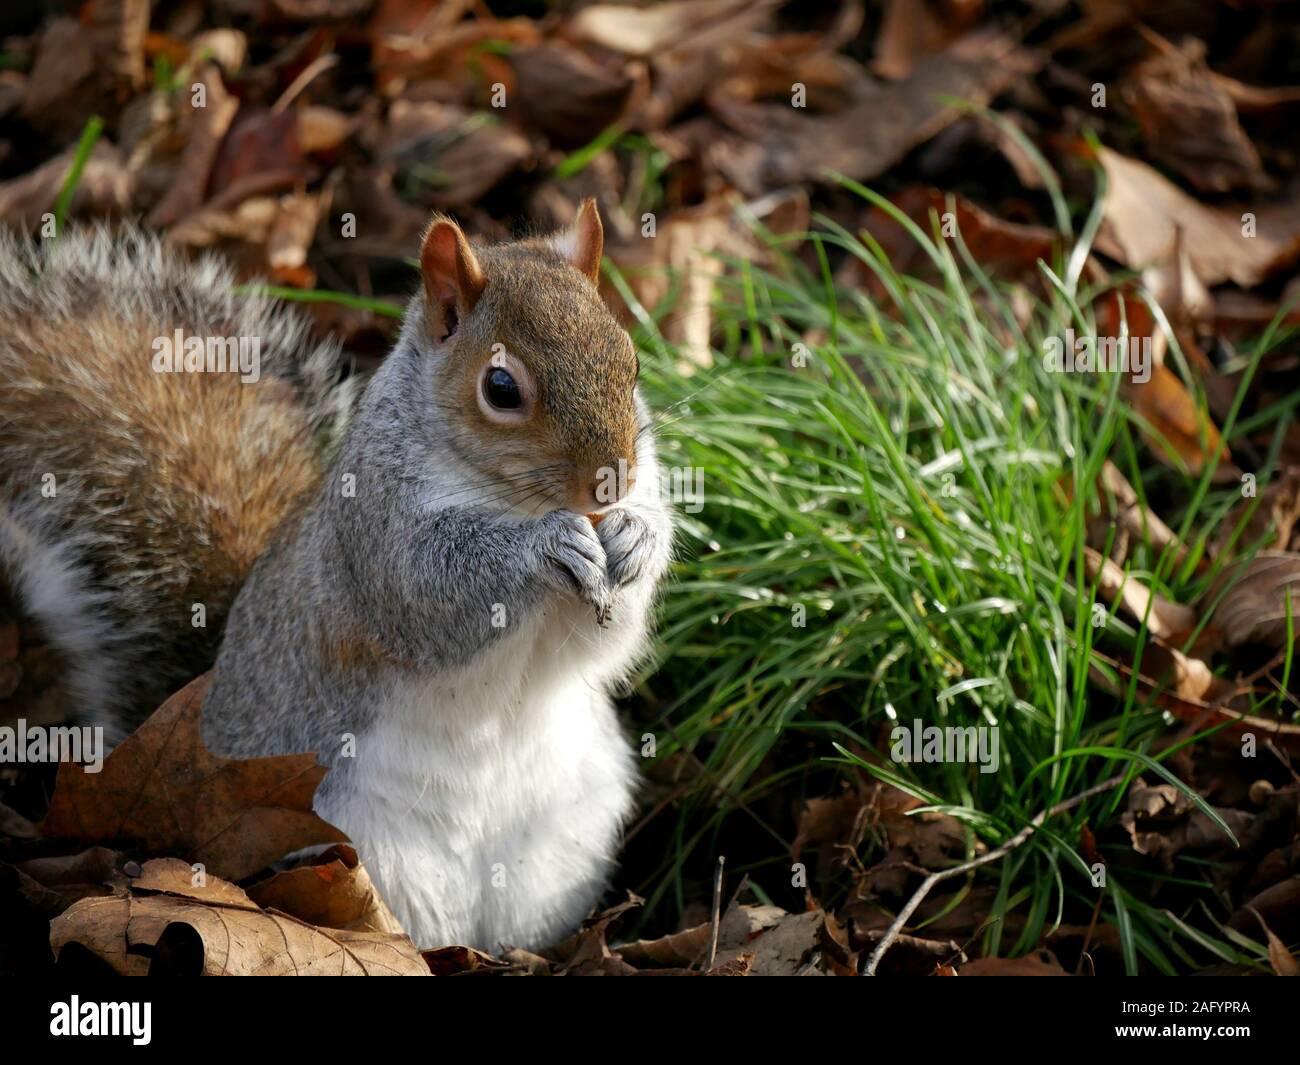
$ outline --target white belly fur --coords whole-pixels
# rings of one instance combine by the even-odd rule
[[[592,621],[589,608],[566,605],[553,608],[464,669],[422,680],[396,679],[372,729],[357,737],[356,756],[335,788],[318,802],[318,812],[349,835],[385,900],[419,947],[461,944],[491,951],[512,947],[543,948],[574,930],[604,889],[634,797],[634,758],[599,676],[601,660],[625,659],[631,633],[599,630]]]

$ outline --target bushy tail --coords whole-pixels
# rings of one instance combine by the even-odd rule
[[[214,259],[191,262],[146,233],[94,229],[39,243],[0,231],[0,543],[0,582],[22,618],[60,655],[69,707],[81,719],[130,727],[170,691],[212,663],[228,607],[256,558],[319,482],[329,446],[339,435],[352,404],[354,379],[344,379],[341,352],[335,343],[313,344],[301,316],[257,295],[236,293],[234,275]],[[247,362],[223,370],[211,355],[241,350],[256,357],[254,373]],[[180,340],[198,345],[188,363],[181,355]]]

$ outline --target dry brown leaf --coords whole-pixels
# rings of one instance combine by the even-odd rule
[[[87,899],[77,902],[51,923],[50,941],[57,960],[72,945],[96,957],[122,975],[165,972],[178,975],[429,975],[429,969],[406,936],[318,929],[286,915],[261,911],[241,889],[210,875],[198,882],[190,865],[175,859],[148,861],[127,896]]]
[[[148,216],[147,223],[152,228],[164,228],[196,211],[204,201],[211,173],[223,139],[230,127],[239,108],[239,100],[227,93],[216,66],[207,66],[196,78],[196,82],[204,84],[207,97],[205,106],[186,108],[185,131],[186,143],[170,187],[164,197]]]
[[[626,962],[640,970],[670,969],[675,970],[693,969],[706,961],[712,934],[712,924],[708,922],[653,940],[641,940],[617,946],[616,953]],[[721,916],[719,924],[719,957],[726,955],[733,960],[754,938],[775,927],[789,915],[780,907],[764,905],[756,906],[732,902]]]
[[[248,40],[246,35],[237,29],[219,28],[202,31],[196,34],[189,43],[188,62],[196,65],[210,60],[218,65],[225,74],[229,75],[237,72],[243,67],[248,54]]]
[[[311,753],[238,760],[215,756],[202,743],[201,707],[212,675],[206,673],[176,694],[106,758],[99,774],[86,773],[81,766],[65,763],[59,767],[56,789],[41,831],[47,836],[104,844],[136,842],[153,852],[169,852],[204,865],[210,874],[236,880],[252,874],[294,850],[318,844],[346,842],[345,835],[312,812],[313,795],[326,771]]]
[[[973,960],[961,966],[958,975],[963,976],[1065,976],[1069,975],[1060,965],[1055,956],[1049,951],[1043,949],[1032,954],[1017,958],[982,958]]]
[[[908,76],[922,59],[939,52],[974,24],[983,13],[984,0],[961,0],[937,5],[925,0],[887,0],[876,39],[872,69],[883,78],[898,79]]]
[[[695,48],[709,48],[734,42],[739,36],[764,24],[783,0],[670,0],[646,7],[596,3],[583,8],[570,19],[562,31],[564,35],[583,40],[626,55],[648,57],[660,54],[689,40]]]
[[[40,907],[47,917],[52,918],[82,898],[125,894],[129,882],[122,870],[124,859],[120,853],[105,847],[92,847],[75,854],[36,858],[14,864],[16,869],[41,889],[39,898],[29,892],[29,901]]]
[[[508,60],[515,73],[515,88],[521,112],[527,125],[542,130],[559,146],[577,147],[586,143],[620,118],[633,88],[633,80],[622,70],[601,65],[575,48],[555,43],[542,44],[512,51]]]
[[[1098,155],[1107,175],[1103,226],[1098,239],[1098,249],[1139,270],[1164,260],[1176,243],[1178,228],[1183,229],[1192,267],[1203,284],[1210,286],[1229,280],[1250,288],[1300,255],[1300,204],[1293,195],[1283,202],[1249,209],[1255,221],[1255,236],[1246,236],[1245,209],[1210,208],[1196,201],[1149,166],[1103,147]]]
[[[1300,520],[1300,466],[1288,466],[1260,491],[1257,498],[1243,498],[1224,521],[1214,540],[1214,553],[1220,556],[1232,542],[1237,553],[1257,548],[1287,550],[1292,546],[1293,531]]]
[[[502,972],[521,967],[520,962],[509,958],[501,959],[470,947],[460,946],[448,946],[422,951],[423,959],[431,973],[436,976],[463,975],[473,973],[478,974]],[[532,955],[541,965],[541,969],[535,972],[549,971],[549,964],[536,955]],[[524,956],[528,952],[511,952]],[[524,968],[532,970],[530,965],[523,965]]]
[[[1253,895],[1229,919],[1228,926],[1237,931],[1253,934],[1258,927],[1261,916],[1275,933],[1286,942],[1300,941],[1300,874],[1288,875]]]
[[[1098,583],[1098,593],[1105,602],[1113,604],[1118,600],[1127,613],[1139,624],[1145,620],[1149,631],[1155,638],[1179,645],[1195,627],[1199,616],[1195,610],[1154,593],[1142,582],[1126,572],[1117,564],[1091,548],[1085,547],[1084,552],[1086,570],[1090,578]]]
[[[1126,76],[1124,93],[1143,129],[1145,150],[1152,158],[1171,167],[1203,193],[1223,193],[1236,189],[1251,189],[1268,184],[1258,152],[1240,126],[1233,99],[1221,81],[1214,78],[1206,64],[1204,43],[1191,37],[1180,49],[1165,43],[1156,54],[1133,67]]]
[[[1214,609],[1213,622],[1222,633],[1225,644],[1230,647],[1251,643],[1261,643],[1279,647],[1285,643],[1288,596],[1290,601],[1294,629],[1300,632],[1300,553],[1267,551],[1258,553],[1252,560],[1228,569],[1220,576],[1207,594],[1207,603],[1213,603],[1224,588],[1228,589]]]
[[[76,155],[75,144],[48,162],[25,174],[0,184],[0,218],[15,228],[32,231],[41,223],[42,216],[53,211]],[[85,163],[70,209],[70,214],[120,214],[129,209],[134,193],[135,183],[118,150],[108,142],[100,141],[95,146]]]
[[[314,239],[320,218],[326,209],[323,195],[295,192],[280,198],[278,211],[266,239],[266,257],[274,279],[281,280],[286,273],[304,268],[309,250]]]
[[[360,125],[359,119],[330,107],[305,105],[297,109],[298,137],[302,151],[306,154],[322,153],[334,150],[350,138]]]
[[[1121,563],[1127,556],[1128,538],[1147,544],[1158,551],[1171,550],[1176,566],[1180,566],[1186,556],[1186,548],[1177,535],[1156,513],[1142,504],[1136,492],[1114,464],[1107,460],[1103,465],[1099,486],[1101,517],[1097,525],[1107,527],[1096,529],[1097,547],[1103,544],[1110,524],[1117,526],[1121,535],[1116,539],[1112,551],[1112,558]],[[1090,530],[1090,542],[1094,531]]]
[[[1230,462],[1231,456],[1208,412],[1193,397],[1178,375],[1164,364],[1151,367],[1151,377],[1144,382],[1134,382],[1128,373],[1123,376],[1123,389],[1136,411],[1144,417],[1155,433],[1142,426],[1143,435],[1149,440],[1153,454],[1166,464],[1191,476],[1199,476],[1204,470],[1208,456],[1217,452],[1220,456],[1213,479],[1216,484],[1238,480],[1241,472]]]
[[[629,891],[627,900],[585,920],[579,931],[548,951],[547,955],[562,963],[560,973],[579,975],[631,975],[636,971],[609,947],[607,937],[610,925],[628,911],[643,905],[644,900]]]
[[[836,115],[816,116],[789,105],[729,103],[713,97],[713,109],[742,139],[721,143],[716,163],[731,182],[748,195],[809,180],[827,181],[831,170],[863,182],[875,178],[902,159],[912,149],[935,135],[965,113],[950,101],[957,98],[981,107],[1042,64],[1042,57],[1021,48],[1017,40],[997,30],[981,29],[965,35],[944,52],[924,60],[908,78],[890,84]]]
[[[362,136],[372,146],[379,163],[408,173],[420,183],[422,196],[430,205],[444,209],[473,205],[512,172],[532,161],[534,149],[526,136],[510,125],[486,122],[463,108],[431,102],[398,101],[390,109],[387,122],[377,135]]]
[[[265,909],[279,910],[315,925],[338,929],[400,933],[404,930],[382,899],[353,848],[344,844],[332,847],[303,865],[280,872],[247,888],[249,898]]]
[[[1252,907],[1246,907],[1257,919],[1266,936],[1269,961],[1274,973],[1279,976],[1295,976],[1300,975],[1300,964],[1279,937],[1269,928],[1262,915]]]
[[[221,141],[207,182],[211,202],[231,207],[247,196],[294,185],[306,177],[307,171],[299,139],[299,122],[291,108],[281,111],[255,107],[241,107]]]
[[[1133,848],[1137,853],[1158,858],[1167,870],[1172,869],[1174,858],[1184,850],[1201,851],[1232,846],[1231,840],[1211,818],[1195,806],[1188,796],[1172,785],[1163,783],[1149,786],[1139,777],[1127,797],[1127,809],[1120,817],[1120,823],[1129,834]],[[1220,807],[1216,812],[1240,841],[1257,816],[1253,812]]]

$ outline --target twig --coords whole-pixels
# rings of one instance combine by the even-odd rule
[[[1069,810],[1095,796],[1111,789],[1124,780],[1126,776],[1122,774],[1113,777],[1036,815],[1023,829],[1001,846],[981,856],[956,866],[930,873],[899,913],[871,954],[864,969],[864,975],[873,976],[882,958],[901,932],[908,919],[924,900],[932,888],[940,882],[1002,858],[1024,842],[1050,817]]]
[[[715,869],[709,957],[706,971],[713,969],[716,957],[720,930],[721,910],[721,897],[725,857],[720,855]]]

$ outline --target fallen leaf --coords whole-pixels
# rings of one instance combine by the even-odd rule
[[[1019,958],[981,958],[968,962],[960,967],[958,975],[963,976],[1065,976],[1069,975],[1060,965],[1056,958],[1050,951],[1044,949]]]
[[[1196,400],[1178,375],[1170,368],[1162,364],[1152,366],[1149,379],[1143,382],[1134,382],[1129,374],[1122,375],[1122,387],[1131,404],[1149,425],[1140,427],[1156,457],[1166,464],[1191,476],[1200,476],[1209,456],[1217,452],[1220,456],[1214,475],[1214,483],[1226,483],[1240,479],[1240,471],[1232,463],[1230,454],[1204,405]]]
[[[714,102],[714,110],[743,140],[726,144],[716,161],[728,178],[748,195],[809,180],[830,181],[832,171],[863,182],[877,177],[901,160],[914,147],[932,137],[965,113],[952,102],[956,98],[981,107],[1040,65],[1043,58],[1022,48],[1016,39],[996,30],[980,29],[963,36],[944,52],[923,61],[909,77],[883,87],[842,112],[827,116],[810,115],[786,104],[754,104]]]
[[[1104,222],[1098,238],[1098,249],[1139,271],[1164,259],[1175,245],[1179,228],[1183,230],[1192,267],[1204,285],[1214,286],[1228,279],[1248,288],[1293,262],[1300,253],[1300,205],[1294,192],[1281,201],[1248,209],[1212,208],[1198,202],[1147,165],[1104,147],[1098,153],[1107,178],[1103,209]],[[1246,236],[1251,219],[1254,224],[1254,236]]]
[[[0,218],[15,228],[32,231],[40,224],[43,215],[53,212],[77,152],[74,145],[47,162],[26,174],[0,184]],[[134,179],[117,148],[102,139],[95,146],[86,161],[70,207],[71,215],[121,214],[129,209],[134,193]]]
[[[1234,100],[1221,81],[1215,80],[1206,64],[1204,43],[1192,37],[1179,49],[1165,42],[1156,54],[1131,68],[1124,81],[1124,94],[1142,126],[1145,149],[1150,156],[1175,170],[1201,192],[1216,194],[1238,189],[1250,189],[1268,185],[1259,154],[1239,124]]]
[[[629,891],[627,900],[583,921],[579,931],[547,952],[547,956],[561,963],[560,973],[580,975],[631,975],[635,970],[610,949],[607,940],[609,927],[629,910],[642,906],[644,900]]]
[[[407,937],[382,933],[323,930],[282,914],[262,911],[239,887],[209,875],[197,886],[191,866],[173,858],[146,862],[129,895],[79,900],[51,923],[50,942],[57,963],[74,944],[122,975],[164,974],[187,975],[429,975],[429,968]]]
[[[633,80],[620,69],[603,66],[575,48],[551,42],[512,51],[508,60],[515,74],[519,104],[525,123],[546,133],[554,143],[566,147],[577,147],[586,143],[620,118],[633,88]]]
[[[1300,975],[1300,964],[1279,937],[1271,930],[1257,910],[1247,907],[1257,919],[1266,936],[1269,961],[1274,973],[1279,976],[1295,976]]]
[[[281,871],[246,888],[249,897],[261,907],[287,913],[314,925],[338,929],[400,933],[404,931],[375,888],[366,869],[350,845],[339,844],[297,867]]]
[[[1098,593],[1105,602],[1112,604],[1118,601],[1134,621],[1140,624],[1145,620],[1149,631],[1155,638],[1180,645],[1196,626],[1198,618],[1196,610],[1154,593],[1141,581],[1126,572],[1109,558],[1104,558],[1092,548],[1084,548],[1085,567],[1090,579],[1097,582]]]
[[[345,835],[312,812],[312,798],[326,770],[311,753],[239,760],[215,756],[202,744],[202,703],[211,679],[210,673],[199,678],[172,697],[106,758],[99,773],[86,773],[81,766],[68,763],[59,766],[56,788],[42,830],[43,836],[103,844],[138,843],[154,853],[175,853],[191,863],[202,863],[211,875],[237,880],[258,871],[289,852],[317,844],[346,842]]]
[[[122,870],[124,859],[121,853],[106,847],[92,847],[78,853],[30,859],[15,864],[15,868],[33,883],[40,886],[40,895],[28,894],[29,900],[51,918],[83,898],[125,893],[129,880]]]
[[[498,958],[470,947],[454,945],[423,951],[422,956],[431,973],[436,976],[444,976],[503,972],[519,966],[517,961]],[[544,959],[537,958],[542,964],[542,969],[550,969]]]
[[[733,41],[743,32],[762,26],[783,0],[670,0],[653,6],[641,7],[597,3],[584,7],[571,18],[562,30],[564,35],[593,43],[626,55],[650,57],[688,39],[697,47],[713,47]]]
[[[199,108],[186,108],[185,147],[168,192],[148,216],[147,223],[150,227],[163,228],[196,211],[204,201],[210,177],[221,144],[239,109],[239,101],[227,93],[220,75],[213,65],[196,75],[196,83],[204,84],[207,95],[206,106]]]
[[[376,137],[369,138],[379,163],[394,167],[399,180],[412,185],[420,199],[435,207],[447,209],[474,204],[511,173],[533,160],[533,147],[526,136],[513,127],[497,121],[494,116],[476,115],[458,107],[431,102],[417,103],[398,100],[392,105],[385,125]]]
[[[1300,554],[1274,551],[1262,551],[1249,561],[1225,570],[1212,586],[1206,597],[1208,603],[1214,603],[1222,591],[1223,595],[1213,611],[1212,618],[1228,647],[1260,642],[1280,648],[1285,642],[1287,601],[1290,597],[1293,626],[1300,632]]]
[[[894,80],[908,76],[922,59],[939,52],[972,26],[984,11],[984,0],[971,0],[943,5],[942,11],[926,0],[886,0],[875,42],[872,69],[882,77]]]
[[[1236,553],[1257,549],[1275,549],[1285,551],[1292,546],[1293,532],[1300,521],[1300,466],[1288,466],[1258,492],[1257,497],[1243,498],[1223,522],[1214,540],[1214,554],[1221,555],[1232,545]]]

